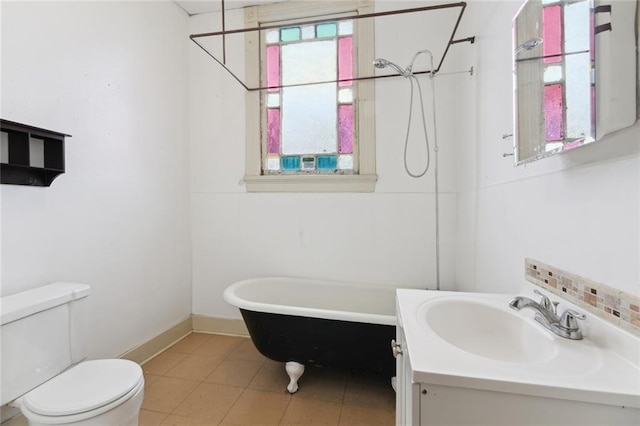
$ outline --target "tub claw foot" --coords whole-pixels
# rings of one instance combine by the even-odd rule
[[[298,391],[298,387],[298,383],[297,385],[298,380],[303,374],[305,369],[304,365],[293,361],[286,362],[285,369],[290,379],[290,382],[287,387],[288,392],[292,394]]]

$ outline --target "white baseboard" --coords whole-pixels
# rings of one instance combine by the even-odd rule
[[[211,317],[193,314],[192,317],[192,326],[194,332],[199,332],[225,334],[243,336],[250,336],[244,322],[242,319],[235,319]]]
[[[191,316],[155,337],[122,355],[120,358],[131,360],[139,364],[142,364],[165,350],[180,340],[187,336],[192,332],[196,332],[244,336],[248,337],[249,333],[242,319],[234,319],[211,317],[200,315],[191,315]]]
[[[168,348],[191,333],[193,329],[192,324],[192,317],[190,316],[174,326],[148,341],[125,353],[120,358],[131,360],[139,364],[142,364]]]

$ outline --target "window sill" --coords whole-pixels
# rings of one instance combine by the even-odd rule
[[[375,184],[377,180],[377,175],[275,175],[245,176],[244,181],[246,185],[247,192],[304,192],[308,193],[335,192],[373,192],[375,188]]]

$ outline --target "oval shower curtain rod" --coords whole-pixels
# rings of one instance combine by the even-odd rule
[[[192,41],[221,66],[239,83],[248,91],[266,90],[267,86],[250,87],[226,65],[226,36],[230,35],[282,28],[280,24],[267,25],[258,27],[235,29],[227,30],[225,18],[225,0],[221,0],[222,31],[193,34],[189,36]],[[466,42],[474,43],[475,37],[456,39],[456,34],[467,4],[466,2],[458,2],[405,9],[401,9],[357,15],[336,17],[331,19],[334,21],[353,20],[382,17],[394,15],[456,8],[460,8],[457,18],[447,44],[438,65],[435,70],[418,71],[414,72],[415,75],[433,73],[438,73],[451,46],[455,44]],[[347,79],[340,79],[325,81],[274,86],[269,86],[270,89],[331,83],[337,83],[347,81],[359,81],[402,76],[400,74],[390,74],[386,75],[354,77]],[[217,57],[203,46],[197,39],[208,37],[222,37],[222,60]],[[327,18],[310,20],[294,21],[295,25],[309,25],[326,22]]]

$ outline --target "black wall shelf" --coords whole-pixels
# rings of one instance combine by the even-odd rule
[[[50,186],[53,180],[65,171],[65,161],[64,157],[65,145],[65,137],[71,136],[62,133],[5,120],[0,119],[0,134],[2,138],[2,157],[0,165],[0,183],[7,184],[37,186]]]

